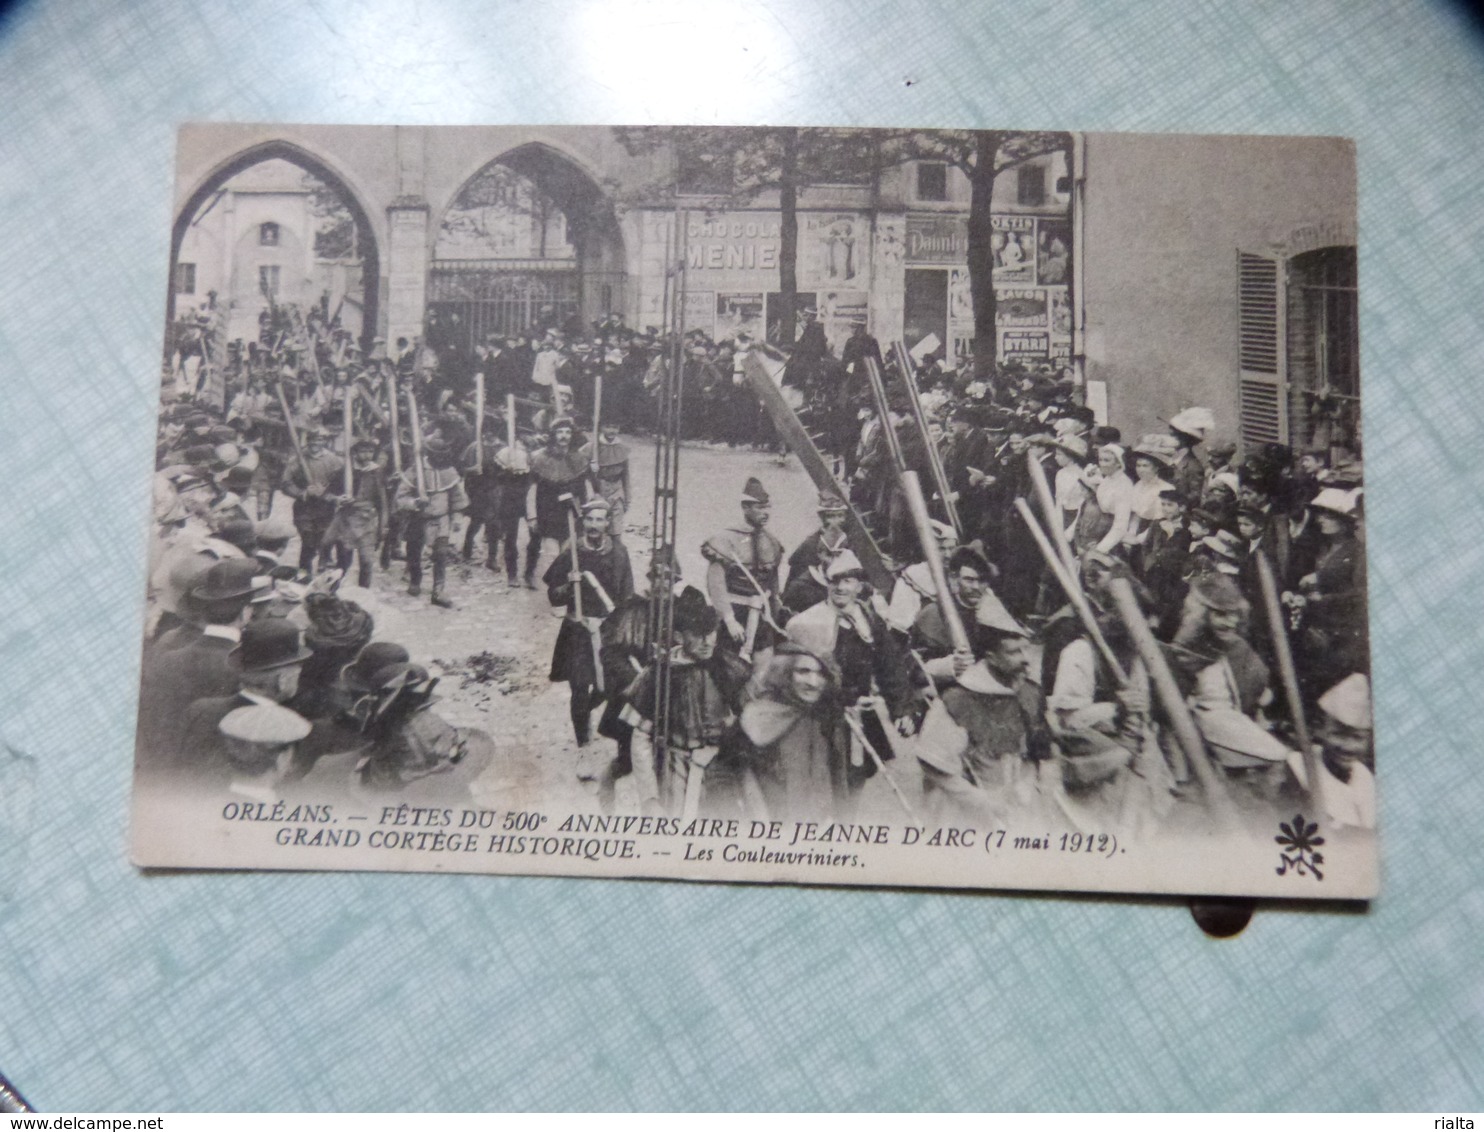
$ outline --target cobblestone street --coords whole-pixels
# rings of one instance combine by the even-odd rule
[[[472,562],[455,561],[449,572],[448,595],[456,606],[449,611],[430,605],[425,577],[423,597],[408,596],[403,562],[377,575],[370,590],[342,585],[341,595],[365,607],[375,619],[377,640],[400,642],[440,679],[437,711],[454,725],[479,727],[495,738],[497,760],[475,786],[476,797],[509,807],[581,796],[576,777],[579,755],[569,720],[567,685],[551,683],[547,676],[561,611],[551,608],[545,592],[507,586],[503,568],[487,570],[481,533]],[[738,499],[747,477],[758,476],[774,498],[771,527],[789,550],[816,528],[816,491],[794,458],[782,464],[771,454],[743,449],[686,446],[681,457],[678,550],[686,582],[704,588],[705,567],[699,548],[705,537],[741,520]],[[634,500],[627,517],[624,540],[632,558],[636,584],[644,588],[651,536],[654,447],[648,438],[629,439]],[[607,759],[613,744],[598,738],[591,749],[595,757]],[[465,520],[459,520],[453,543],[456,555],[462,549]],[[538,565],[538,579],[552,558],[550,547]],[[626,782],[620,782],[618,804],[624,807]],[[287,512],[288,500],[280,495],[276,504]]]

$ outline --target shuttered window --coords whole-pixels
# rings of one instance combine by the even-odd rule
[[[1266,253],[1238,251],[1239,402],[1239,430],[1245,447],[1272,442],[1287,443],[1286,339],[1285,334],[1286,298],[1285,264],[1279,257]]]

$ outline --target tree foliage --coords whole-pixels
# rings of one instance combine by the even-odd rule
[[[344,259],[355,260],[360,258],[359,235],[353,215],[340,193],[309,172],[303,172],[302,185],[309,193],[310,210],[315,219],[314,250],[316,258],[337,260]]]
[[[713,211],[750,204],[765,193],[778,192],[781,217],[780,286],[784,302],[780,338],[784,345],[792,343],[796,291],[798,191],[809,184],[852,184],[875,187],[884,170],[913,161],[939,161],[963,171],[972,186],[968,227],[968,264],[975,319],[975,376],[988,377],[994,372],[997,346],[991,211],[996,178],[1003,171],[1058,150],[1071,151],[1071,134],[1062,131],[839,129],[787,127],[642,127],[615,127],[615,137],[632,156],[670,153],[673,166],[661,179],[628,193],[630,204],[671,205],[683,199]]]

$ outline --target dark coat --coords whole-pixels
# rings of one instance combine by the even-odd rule
[[[572,566],[569,547],[564,545],[558,556],[548,568],[543,577],[551,604],[568,608],[555,644],[549,678],[555,682],[567,682],[575,686],[595,686],[597,673],[594,662],[593,630],[576,619],[575,587],[567,579]],[[578,560],[582,571],[596,578],[614,607],[609,609],[589,580],[581,582],[581,600],[584,619],[604,619],[627,602],[634,593],[632,569],[627,551],[623,545],[606,536],[597,550],[579,543]]]

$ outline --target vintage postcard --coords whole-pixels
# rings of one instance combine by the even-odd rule
[[[1354,146],[1344,139],[790,127],[435,127],[202,124],[180,130],[136,758],[131,857],[143,867],[447,871],[828,884],[1367,899],[1378,885],[1360,415]]]

